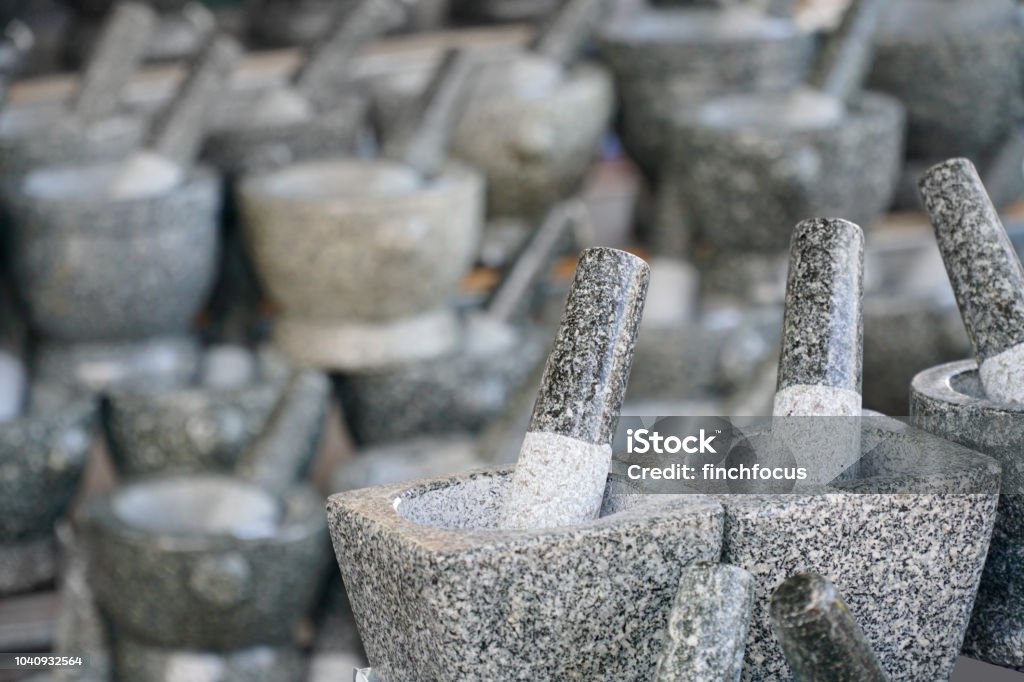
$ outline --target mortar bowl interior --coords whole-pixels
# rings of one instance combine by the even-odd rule
[[[247,191],[278,199],[300,201],[308,200],[385,199],[407,195],[420,189],[423,183],[414,170],[399,163],[382,160],[341,159],[302,163],[250,179],[247,183]]]

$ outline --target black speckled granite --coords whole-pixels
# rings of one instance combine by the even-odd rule
[[[846,606],[834,585],[821,575],[810,573],[800,573],[789,578],[778,587],[772,595],[770,611],[773,629],[782,646],[795,678],[809,682],[888,682],[889,678],[881,667],[862,631]]]
[[[912,381],[910,413],[915,425],[954,442],[994,457],[1002,466],[1002,484],[997,517],[983,577],[964,645],[969,655],[994,664],[1016,668],[1024,668],[1024,595],[1024,575],[1020,569],[1024,548],[1024,462],[1020,456],[1021,446],[1024,441],[1024,410],[1019,406],[1003,405],[988,399],[981,385],[976,362],[968,360],[938,366],[919,373]]]
[[[642,314],[651,269],[642,259],[625,252],[608,248],[592,248],[584,251],[580,258],[552,351],[548,358],[529,427],[529,431],[559,434],[594,444],[610,443],[624,396],[631,366],[635,340]]]
[[[535,530],[503,530],[496,528],[511,481],[511,470],[487,470],[418,482],[347,492],[330,497],[328,515],[335,552],[370,664],[382,682],[529,680],[609,680],[639,682],[651,681],[682,570],[693,561],[716,561],[722,529],[721,507],[705,496],[623,495],[615,511],[579,525]]]
[[[863,329],[862,317],[864,236],[857,225],[841,219],[814,219],[800,222],[792,236],[783,328],[783,341],[777,385],[778,391],[794,385],[819,385],[861,392]]]
[[[970,160],[959,158],[946,161],[929,169],[920,181],[920,191],[930,218],[963,319],[979,361],[983,361],[1024,342],[1024,270],[976,170]]]
[[[792,679],[780,645],[771,632],[769,602],[772,591],[793,573],[812,571],[828,576],[847,598],[850,609],[886,671],[897,681],[948,680],[957,660],[979,583],[995,517],[1001,469],[992,458],[885,417],[865,413],[862,419],[862,453],[856,478],[830,486],[819,494],[749,495],[719,495],[726,514],[722,561],[747,569],[755,578],[755,601],[745,654],[743,680],[773,682]]]

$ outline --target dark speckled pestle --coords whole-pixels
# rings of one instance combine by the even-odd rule
[[[981,381],[989,397],[997,402],[1024,403],[1024,271],[999,217],[973,164],[966,158],[949,159],[929,169],[920,180],[920,191],[936,234],[938,245],[978,362]]]
[[[772,595],[770,611],[773,629],[782,646],[796,682],[888,682],[889,677],[881,667],[870,645],[833,584],[819,574],[803,573],[792,576],[780,585]]]
[[[625,252],[607,248],[593,248],[582,252],[553,348],[549,356],[504,510],[501,524],[508,528],[536,528],[569,525],[594,519],[599,511],[612,453],[610,444],[626,389],[637,334],[651,270],[642,259]]]
[[[778,377],[775,414],[806,414],[819,397],[842,400],[844,405],[820,406],[824,411],[813,409],[810,414],[859,414],[862,364],[862,293],[864,236],[857,225],[841,219],[814,219],[801,222],[793,232],[785,305],[782,349]]]

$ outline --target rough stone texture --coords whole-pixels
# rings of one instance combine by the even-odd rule
[[[91,401],[79,399],[44,410],[31,409],[20,417],[0,424],[0,544],[51,536],[54,524],[71,503],[88,458],[96,414],[96,407]]]
[[[580,65],[551,79],[545,77],[553,66],[532,56],[516,56],[512,62],[489,65],[482,68],[470,92],[471,98],[455,132],[452,143],[452,155],[479,168],[487,178],[487,210],[490,217],[537,219],[555,202],[572,194],[581,184],[595,156],[612,112],[613,94],[611,79],[602,68],[592,65]]]
[[[650,273],[648,265],[641,259],[625,252],[607,248],[590,248],[581,254],[551,353],[548,358],[529,427],[529,431],[553,433],[596,444],[610,443],[624,396],[630,370],[636,334],[640,324]]]
[[[606,443],[595,444],[555,433],[529,431],[525,436],[500,523],[502,529],[524,529],[566,526],[596,519],[600,511],[613,453],[610,445]]]
[[[115,646],[116,665],[120,678],[137,682],[306,682],[308,659],[293,645],[268,646],[264,645],[228,652],[165,649],[126,639],[120,639]]]
[[[861,440],[864,456],[854,477],[810,495],[720,495],[726,514],[722,561],[745,568],[756,578],[756,599],[748,638],[743,680],[790,679],[781,647],[771,634],[768,605],[771,592],[795,572],[812,571],[828,577],[848,599],[849,608],[891,679],[911,681],[948,679],[959,654],[994,522],[1000,468],[991,458],[916,430],[888,418],[865,415]]]
[[[786,388],[815,386],[830,387],[860,395],[863,348],[863,321],[862,317],[864,236],[858,225],[840,219],[811,219],[797,225],[792,236],[777,390],[781,394]],[[850,410],[811,412],[795,403],[784,412],[775,409],[774,414],[849,414]],[[859,405],[853,414],[859,413]]]
[[[679,587],[669,619],[666,644],[660,656],[654,678],[655,682],[703,682],[709,680],[738,682],[742,671],[743,656],[753,599],[753,577],[743,569],[726,565],[694,565],[684,569],[680,577]]]
[[[356,95],[348,96],[307,120],[277,124],[247,122],[246,115],[258,101],[261,91],[250,93],[232,94],[217,104],[211,114],[212,122],[204,144],[203,159],[229,175],[237,176],[243,173],[258,172],[302,161],[346,155],[353,153],[368,108],[366,99]]]
[[[983,165],[1022,115],[1021,48],[1024,37],[1016,12],[1016,3],[1011,0],[961,0],[939,3],[928,0],[900,0],[889,4],[876,38],[876,57],[867,87],[890,93],[902,101],[908,112],[907,154],[912,158],[937,160],[953,156],[966,156]]]
[[[282,307],[283,316],[320,324],[362,321],[380,321],[417,314],[445,306],[472,260],[481,227],[483,192],[481,176],[464,167],[452,165],[438,179],[422,185],[409,168],[387,161],[339,160],[299,164],[244,180],[241,186],[241,205],[247,237],[256,270],[269,296]]]
[[[75,181],[111,171],[109,166],[84,167],[43,169],[30,174],[12,200],[13,243],[11,255],[16,285],[26,303],[33,328],[48,338],[80,341],[142,338],[187,330],[212,286],[217,260],[218,223],[221,198],[217,176],[205,169],[191,170],[184,184],[163,194],[107,203],[87,193],[65,198],[41,196],[26,189],[33,183]]]
[[[176,472],[236,472],[248,478],[269,466],[269,480],[291,482],[305,470],[317,450],[327,401],[327,379],[315,372],[296,373],[278,358],[266,353],[261,359],[259,376],[237,387],[218,387],[198,385],[163,391],[114,391],[109,397],[104,421],[113,460],[123,477]],[[284,421],[289,412],[296,409],[302,412],[297,419]]]
[[[57,565],[56,550],[53,539],[50,535],[36,538],[0,544],[0,595],[13,594],[26,592],[52,581],[57,575]]]
[[[509,400],[540,363],[549,337],[536,328],[519,328],[498,322],[484,315],[472,314],[464,321],[461,344],[453,354],[427,361],[341,375],[335,380],[347,424],[357,442],[364,445],[393,441],[429,434],[475,433],[504,411]]]
[[[201,354],[198,339],[187,335],[177,335],[127,341],[63,342],[59,341],[44,342],[37,346],[33,360],[33,372],[38,379],[48,385],[69,391],[80,389],[96,392],[124,389],[166,390],[183,387],[193,380],[198,371]]]
[[[56,529],[59,546],[60,570],[58,585],[60,608],[56,620],[53,648],[54,654],[66,656],[81,656],[83,660],[83,670],[66,669],[54,671],[54,682],[68,682],[94,679],[98,682],[109,679],[111,675],[112,659],[109,644],[109,630],[96,604],[93,592],[88,583],[86,554],[74,531],[71,523],[63,523]]]
[[[234,479],[211,476],[157,477],[121,486],[111,494],[88,501],[81,520],[82,541],[88,552],[89,578],[100,607],[113,624],[117,640],[131,640],[169,649],[236,650],[260,644],[291,643],[295,624],[307,613],[317,595],[326,558],[325,527],[320,497],[304,487],[290,488],[279,501],[256,486]]]
[[[869,229],[889,206],[899,176],[904,118],[900,104],[887,96],[862,92],[848,103],[845,114],[820,125],[803,126],[752,116],[750,122],[738,121],[730,125],[715,123],[709,115],[713,108],[732,111],[741,117],[783,104],[790,94],[753,94],[724,96],[682,112],[673,123],[672,142],[676,167],[670,177],[678,181],[674,188],[698,237],[717,250],[774,252],[785,250],[793,225],[809,216],[840,216]]]
[[[1002,490],[992,544],[965,644],[965,652],[986,661],[1013,668],[1024,668],[1024,609],[1016,596],[1024,587],[1024,577],[1014,563],[1024,540],[1024,466],[1019,455],[1024,438],[1024,411],[1020,407],[996,403],[985,396],[974,361],[966,360],[936,367],[919,373],[912,382],[911,415],[916,425],[952,441],[988,454],[998,460],[1003,467]]]
[[[930,217],[963,320],[980,365],[980,376],[987,392],[996,402],[1024,402],[1024,374],[1015,362],[1024,352],[1020,347],[1024,342],[1024,269],[973,165],[966,159],[951,159],[928,170],[920,182],[921,194]]]
[[[734,90],[771,89],[792,86],[800,80],[809,62],[811,39],[790,20],[764,16],[755,10],[724,13],[718,9],[696,8],[651,8],[610,23],[599,37],[599,52],[613,72],[623,111],[623,140],[632,157],[636,160],[649,178],[657,178],[661,172],[670,135],[670,122],[679,110],[702,101],[711,94]]]
[[[716,561],[722,522],[718,505],[704,497],[632,496],[635,506],[584,524],[558,529],[507,531],[496,528],[512,474],[507,469],[350,492],[330,497],[328,511],[335,551],[371,665],[383,682],[455,678],[462,680],[601,678],[627,681],[651,679],[681,571],[691,561]]]
[[[820,682],[844,682],[850,680],[862,680],[866,682],[888,682],[889,678],[881,667],[863,633],[836,589],[825,577],[811,573],[800,573],[789,578],[772,593],[770,612],[772,626],[796,679]]]
[[[123,89],[141,62],[157,24],[157,15],[149,5],[135,2],[123,2],[112,9],[95,44],[89,60],[82,72],[77,90],[70,103],[71,114],[84,125],[89,125],[114,114]]]

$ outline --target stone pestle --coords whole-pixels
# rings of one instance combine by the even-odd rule
[[[873,38],[886,4],[885,0],[854,0],[844,13],[840,24],[826,39],[820,49],[807,81],[809,85],[841,101],[846,101],[862,87],[871,65],[873,54]]]
[[[862,682],[888,682],[889,678],[880,665],[868,641],[832,583],[820,575],[812,573],[802,573],[790,577],[777,588],[771,597],[770,616],[775,636],[780,642],[796,682],[840,682],[851,680]]]
[[[95,43],[91,54],[69,106],[72,115],[84,128],[116,113],[121,92],[142,61],[149,46],[158,22],[156,13],[150,6],[139,2],[122,2],[115,7]]]
[[[954,158],[932,167],[922,177],[919,187],[927,211],[978,363],[981,382],[989,398],[997,402],[1016,405],[1024,404],[1024,271],[999,217],[973,164],[968,159]]]
[[[425,178],[432,178],[440,173],[448,157],[448,149],[455,127],[467,101],[468,86],[476,69],[475,57],[467,50],[451,49],[446,53],[423,94],[404,113],[383,149],[384,156],[406,164]]]
[[[530,46],[531,51],[556,63],[563,65],[570,63],[578,54],[585,43],[597,29],[605,14],[605,3],[600,0],[565,0],[557,11],[553,13],[536,34]]]
[[[707,680],[726,682],[739,682],[742,670],[746,639],[754,597],[754,577],[744,569],[726,564],[698,564],[684,568],[680,577],[679,587],[667,625],[668,639],[660,656],[654,678],[655,682],[701,682]]]
[[[499,521],[502,528],[542,528],[571,525],[592,520],[599,514],[612,454],[611,441],[625,392],[649,278],[649,267],[641,258],[612,248],[591,248],[582,253],[551,354],[548,358],[530,423]]]
[[[109,188],[112,199],[128,198],[140,192],[150,192],[175,187],[183,178],[186,170],[194,161],[198,154],[210,105],[222,93],[242,49],[233,39],[225,36],[215,36],[197,57],[174,99],[152,124],[143,149],[126,160],[118,171]]]
[[[0,76],[0,109],[6,101],[9,87],[16,76],[26,55],[35,42],[35,38],[31,30],[19,21],[13,21],[0,23]]]
[[[291,88],[311,102],[322,102],[326,94],[332,91],[342,75],[347,75],[351,69],[354,58],[379,34],[402,24],[408,12],[409,0],[362,0],[342,10],[328,33],[309,49],[304,60],[291,79]]]
[[[861,413],[863,254],[864,236],[858,225],[840,219],[812,219],[800,223],[793,232],[785,305],[782,348],[773,414],[777,416],[855,416]]]

